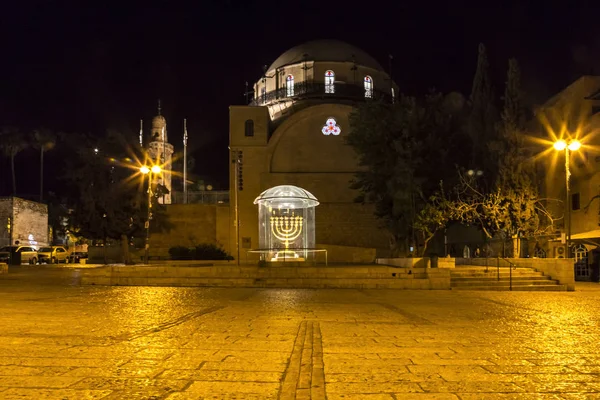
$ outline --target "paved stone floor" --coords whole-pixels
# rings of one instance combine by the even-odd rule
[[[118,287],[82,287],[78,285],[79,270],[71,268],[22,267],[0,277],[0,399],[339,399],[391,400],[396,399],[561,399],[600,398],[600,287],[596,284],[580,284],[576,292],[522,292],[323,290]]]

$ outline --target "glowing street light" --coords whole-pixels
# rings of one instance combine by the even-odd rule
[[[563,140],[557,140],[559,141],[555,142],[553,146],[556,150],[561,151],[567,149],[570,151],[576,151],[581,148],[581,144],[578,140],[574,140],[570,141],[567,145],[567,142]]]
[[[148,200],[147,215],[147,219],[145,223],[146,234],[145,245],[145,263],[148,264],[149,262],[149,256],[150,222],[152,215],[151,211],[152,205],[152,174],[160,174],[162,170],[160,166],[154,164],[150,169],[147,165],[140,166],[140,172],[144,175],[148,175]]]
[[[565,258],[569,258],[569,254],[571,238],[571,208],[570,185],[570,175],[571,175],[569,166],[570,160],[570,152],[579,150],[581,147],[581,143],[577,140],[570,140],[568,143],[562,139],[555,142],[552,147],[559,151],[565,151],[565,171],[566,193],[566,199],[565,203],[566,209],[565,215],[566,219],[565,227],[566,235],[566,247]]]

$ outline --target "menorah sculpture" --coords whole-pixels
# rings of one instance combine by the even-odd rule
[[[276,253],[275,258],[277,260],[282,258],[285,259],[289,258],[293,260],[300,261],[298,254],[296,252],[289,249],[290,243],[292,243],[302,234],[303,226],[303,218],[300,216],[293,216],[271,216],[270,221],[271,231],[274,237],[284,244],[285,250]]]

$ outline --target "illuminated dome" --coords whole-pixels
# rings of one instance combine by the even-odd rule
[[[157,115],[159,116],[155,116],[152,121],[152,126],[155,127],[159,127],[166,126],[166,119],[161,115]]]
[[[356,64],[382,71],[384,70],[380,64],[372,57],[361,49],[344,42],[337,40],[317,40],[315,41],[310,41],[287,50],[272,63],[268,70],[269,71],[286,65],[298,63],[304,61],[304,56],[306,53],[306,61],[355,62]]]
[[[292,208],[305,208],[317,206],[319,203],[316,197],[308,191],[298,187],[290,185],[279,185],[281,186],[276,186],[264,191],[254,200],[254,204],[263,204],[267,206],[278,206],[282,205]]]

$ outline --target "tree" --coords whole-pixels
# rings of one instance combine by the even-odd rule
[[[484,171],[484,175],[488,178],[493,170],[493,165],[490,165],[489,158],[488,145],[489,141],[494,139],[497,120],[497,113],[494,104],[494,96],[493,89],[489,73],[489,64],[486,49],[484,45],[480,42],[478,52],[478,58],[476,70],[473,81],[472,90],[470,96],[470,111],[467,129],[472,142],[471,169],[480,169]]]
[[[515,190],[526,189],[533,189],[532,185],[534,172],[533,163],[529,162],[525,140],[524,127],[525,111],[522,104],[522,95],[520,83],[520,69],[518,63],[515,59],[510,58],[504,95],[504,105],[501,115],[501,119],[497,128],[498,132],[496,140],[491,143],[490,148],[495,162],[497,166],[496,187]]]
[[[449,193],[442,188],[429,198],[429,202],[422,210],[417,219],[417,226],[429,237],[452,221],[479,227],[489,239],[499,235],[513,242],[512,255],[518,258],[520,238],[533,236],[545,233],[552,229],[554,218],[543,205],[534,182],[534,170],[528,156],[524,138],[524,110],[521,103],[520,74],[517,60],[510,59],[504,96],[504,106],[494,139],[490,141],[488,148],[488,162],[491,185],[483,185],[474,177],[466,176],[459,171],[460,180]]]
[[[2,151],[3,155],[9,158],[11,167],[12,185],[12,196],[17,196],[15,165],[14,161],[17,154],[27,148],[27,142],[24,134],[15,128],[9,127],[11,128],[3,128],[0,134],[0,150]]]
[[[518,63],[515,59],[509,59],[504,96],[504,105],[498,127],[497,139],[491,143],[490,148],[497,167],[497,172],[495,185],[496,193],[504,195],[511,200],[511,206],[507,210],[507,214],[498,216],[510,220],[510,224],[504,224],[503,234],[513,240],[513,254],[518,257],[521,237],[534,234],[540,227],[538,221],[531,226],[532,221],[540,216],[535,211],[538,207],[538,190],[535,184],[534,171],[534,166],[526,147],[524,128],[525,112],[522,102],[522,95],[520,79],[520,69]]]
[[[435,92],[420,100],[406,96],[400,96],[394,105],[374,102],[368,102],[360,106],[350,116],[351,131],[346,138],[347,143],[353,147],[358,156],[359,164],[364,169],[355,175],[351,187],[358,190],[360,194],[356,201],[375,204],[375,214],[384,224],[390,233],[392,250],[395,255],[402,253],[407,254],[409,246],[419,247],[419,234],[415,226],[416,216],[437,187],[436,183],[447,178],[449,182],[447,163],[459,163],[464,146],[460,146],[461,140],[461,133],[456,122],[458,112],[453,111],[445,97]]]
[[[110,132],[105,138],[98,140],[90,136],[83,135],[76,141],[78,145],[74,150],[74,156],[68,160],[68,167],[64,177],[71,189],[70,220],[78,234],[92,240],[101,240],[105,245],[108,239],[120,240],[125,252],[125,262],[130,262],[128,251],[129,239],[134,236],[143,237],[145,233],[144,226],[147,216],[148,202],[145,188],[146,182],[139,170],[139,165],[132,160],[143,160],[142,154],[136,154],[137,145],[132,141],[127,141],[117,132]],[[165,214],[154,195],[153,200],[153,226],[165,226],[164,219]],[[158,192],[154,187],[153,192]],[[97,148],[98,152],[93,151]]]
[[[44,201],[43,200],[43,192],[44,170],[44,153],[49,150],[53,149],[56,143],[56,136],[50,131],[46,129],[35,130],[32,134],[32,140],[34,148],[40,149],[40,202]]]
[[[499,233],[509,238],[535,236],[547,232],[553,221],[552,215],[548,212],[534,191],[516,191],[497,187],[492,192],[485,192],[477,182],[475,177],[461,175],[459,184],[455,186],[448,197],[443,189],[437,192],[423,209],[417,219],[417,225],[432,236],[439,229],[444,227],[450,222],[456,222],[480,228],[487,238],[492,238]],[[514,256],[518,257],[518,252],[514,252]]]

